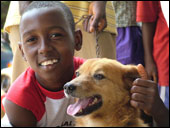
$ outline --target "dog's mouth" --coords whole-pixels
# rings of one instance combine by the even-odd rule
[[[67,109],[67,113],[72,116],[81,116],[89,114],[96,110],[102,106],[102,99],[100,95],[96,95],[86,98],[82,99],[78,99],[78,101],[76,101],[76,103],[69,105]]]

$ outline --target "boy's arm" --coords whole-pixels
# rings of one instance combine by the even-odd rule
[[[155,32],[156,22],[146,22],[148,23],[143,22],[142,25],[142,34],[143,38],[144,54],[145,64],[145,68],[148,74],[149,78],[149,79],[153,80],[157,83],[158,78],[157,77],[157,68],[153,58],[153,40]]]
[[[7,99],[5,99],[5,101],[4,105],[6,113],[8,117],[9,121],[10,122],[12,126],[19,127],[35,127],[37,122],[36,118],[35,117],[32,112],[21,107],[12,102]]]

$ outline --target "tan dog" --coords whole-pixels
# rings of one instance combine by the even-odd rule
[[[137,66],[127,65],[126,66],[114,60],[106,59],[90,59],[85,62],[76,72],[77,77],[71,81],[65,84],[64,89],[65,95],[69,97],[69,96],[74,97],[77,99],[75,104],[70,105],[67,110],[67,114],[74,116],[76,119],[76,126],[96,126],[100,127],[100,126],[104,127],[109,126],[124,126],[128,127],[139,126],[147,126],[140,118],[140,114],[139,110],[135,108],[130,105],[130,90],[132,83],[136,78],[140,77],[137,70]]]

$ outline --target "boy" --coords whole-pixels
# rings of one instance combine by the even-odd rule
[[[28,68],[13,84],[6,95],[5,104],[4,104],[7,116],[5,118],[8,116],[10,123],[13,126],[57,126],[74,126],[74,119],[66,114],[66,110],[67,106],[73,102],[72,99],[67,99],[64,97],[63,86],[64,84],[74,78],[74,71],[85,61],[82,59],[73,57],[74,53],[74,49],[80,50],[82,42],[82,36],[80,31],[74,31],[74,21],[71,14],[69,10],[65,5],[58,2],[40,2],[38,1],[31,4],[22,16],[20,27],[21,42],[20,47],[23,57],[29,64],[31,68]],[[144,81],[140,79],[134,83],[134,87],[132,89],[132,99],[131,104],[135,107],[140,107],[143,109],[139,103],[137,95],[140,91],[141,87],[148,85],[150,86],[143,89],[151,90],[152,92],[156,92],[153,87],[155,87],[155,83],[148,81]],[[148,113],[152,111],[147,108],[147,104],[144,108]],[[157,98],[156,101],[161,101],[155,96]],[[145,100],[146,103],[151,103],[149,102]]]

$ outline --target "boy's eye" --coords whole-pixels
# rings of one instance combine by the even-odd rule
[[[63,35],[59,33],[54,33],[56,34],[52,34],[51,33],[50,38],[57,39]]]
[[[33,42],[37,40],[35,37],[32,37],[28,39],[25,41],[30,43]]]

